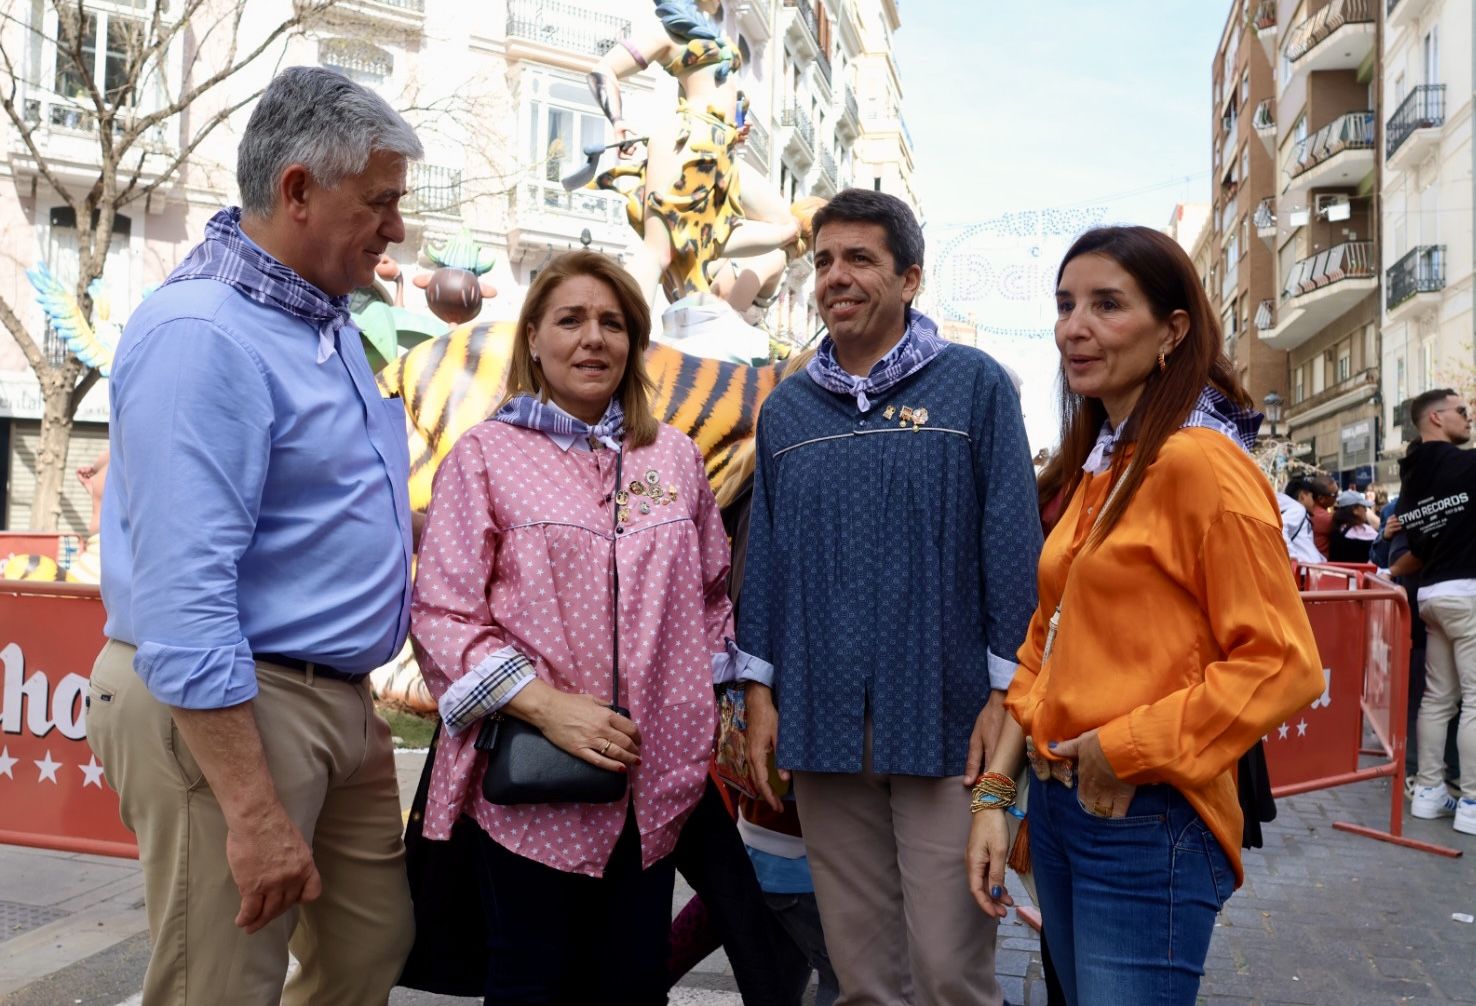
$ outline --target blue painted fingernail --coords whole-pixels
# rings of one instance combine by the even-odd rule
[[[991,898],[998,900],[1002,895],[1002,888],[999,886],[995,886],[991,888]]]
[[[1050,749],[1054,749],[1058,746],[1058,742],[1052,741],[1047,744]]]

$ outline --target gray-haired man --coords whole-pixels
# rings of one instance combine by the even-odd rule
[[[400,650],[407,630],[411,546],[404,419],[399,402],[381,399],[347,308],[347,293],[370,282],[379,254],[405,236],[399,209],[409,159],[423,155],[414,131],[381,98],[329,70],[292,67],[269,84],[239,145],[238,178],[244,207],[216,214],[199,244],[129,320],[111,377],[111,472],[105,489],[103,583],[109,641],[97,659],[89,695],[89,739],[120,796],[123,820],[138,836],[153,949],[143,991],[146,1004],[384,1004],[413,936],[389,727],[374,712],[365,675]],[[290,945],[302,968],[282,993]]]

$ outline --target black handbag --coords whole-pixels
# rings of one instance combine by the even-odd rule
[[[543,803],[614,803],[626,794],[628,774],[598,767],[554,745],[538,728],[520,719],[498,713],[485,719],[473,746],[489,755],[483,781],[483,796],[493,805],[513,805]],[[629,716],[619,705],[619,577],[614,544],[619,522],[619,506],[614,504],[612,493],[612,627],[612,711]],[[621,488],[623,449],[616,452],[615,492]]]

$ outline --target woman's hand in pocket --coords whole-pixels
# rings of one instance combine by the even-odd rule
[[[537,727],[548,740],[563,750],[598,767],[614,771],[622,771],[639,764],[640,732],[634,722],[591,695],[564,693],[535,678],[506,704],[507,711]]]
[[[1093,729],[1075,738],[1053,744],[1051,748],[1053,754],[1076,762],[1077,797],[1081,807],[1094,816],[1106,818],[1121,818],[1127,815],[1136,787],[1118,779],[1100,744],[1097,731]]]

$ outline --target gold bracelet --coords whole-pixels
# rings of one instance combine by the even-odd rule
[[[1001,773],[987,772],[982,775],[973,788],[970,809],[971,813],[977,813],[986,809],[1007,809],[1015,804],[1017,793],[1013,780]]]

